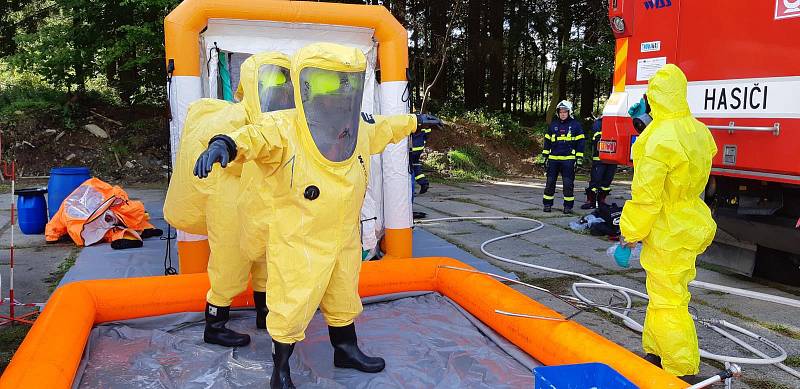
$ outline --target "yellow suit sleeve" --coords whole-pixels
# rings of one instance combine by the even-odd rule
[[[675,148],[680,147],[673,141],[651,138],[645,147],[644,154],[635,159],[634,167],[635,171],[632,186],[632,199],[625,203],[620,222],[622,236],[629,242],[638,242],[644,240],[650,233],[654,223],[662,211],[663,203],[662,198],[666,178],[675,162],[673,159],[679,158]]]
[[[370,154],[376,154],[381,153],[388,144],[398,142],[409,135],[416,130],[417,126],[416,116],[411,114],[405,114],[403,115],[394,115],[386,116],[378,115],[374,116],[374,122],[369,128]]]
[[[232,161],[243,163],[247,161],[254,161],[259,164],[265,165],[279,163],[281,160],[286,141],[274,120],[267,118],[260,123],[247,125],[240,128],[229,135],[236,145],[237,151],[236,158]]]

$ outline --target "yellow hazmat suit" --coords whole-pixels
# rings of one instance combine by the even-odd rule
[[[214,99],[203,99],[190,106],[176,161],[175,173],[170,184],[164,209],[167,220],[178,229],[195,234],[207,234],[211,252],[208,265],[208,271],[211,287],[207,294],[207,301],[212,305],[224,307],[230,305],[233,298],[245,290],[251,275],[253,290],[264,293],[266,281],[266,262],[263,249],[258,256],[245,255],[244,248],[252,250],[251,245],[240,249],[240,234],[243,222],[237,211],[238,200],[243,196],[262,189],[263,175],[261,168],[254,163],[231,163],[227,168],[214,171],[207,179],[201,180],[191,174],[196,158],[207,148],[209,140],[215,135],[231,133],[247,124],[259,122],[265,112],[294,108],[293,91],[289,76],[290,61],[283,53],[268,52],[254,55],[245,60],[241,67],[239,87],[236,96],[241,102],[236,104]],[[264,207],[263,203],[247,203],[252,207]]]
[[[643,336],[643,347],[646,353],[660,355],[663,368],[676,376],[695,375],[699,368],[699,347],[694,323],[687,308],[691,297],[687,284],[696,277],[695,259],[712,241],[716,231],[716,225],[702,196],[717,149],[713,138],[706,126],[692,117],[687,102],[687,79],[677,66],[669,64],[661,68],[649,82],[646,94],[650,106],[653,120],[633,145],[632,156],[635,170],[632,188],[632,199],[625,204],[620,223],[621,231],[626,241],[644,243],[640,261],[647,274],[646,287],[650,300],[647,308]]]
[[[362,310],[357,288],[361,261],[360,225],[359,216],[370,172],[370,155],[382,152],[386,145],[401,140],[417,128],[415,115],[373,116],[360,112],[366,62],[361,50],[330,44],[320,43],[307,46],[296,53],[291,72],[293,85],[302,85],[295,90],[296,111],[283,111],[270,114],[258,125],[249,125],[229,135],[236,144],[236,162],[254,161],[265,168],[269,175],[265,182],[272,196],[269,223],[267,302],[270,312],[267,319],[267,327],[273,340],[288,344],[304,340],[304,331],[319,306],[329,326],[342,327],[350,325]]]
[[[210,288],[207,294],[207,302],[217,306],[230,306],[233,299],[247,288],[248,278],[252,276],[252,287],[255,292],[265,292],[267,275],[266,260],[263,254],[258,257],[247,257],[240,248],[241,219],[237,211],[238,201],[242,194],[252,192],[253,188],[263,181],[262,169],[254,163],[234,163],[226,169],[220,169],[214,190],[209,197],[206,213],[210,253],[208,268]],[[261,120],[264,112],[268,112],[293,108],[293,89],[289,77],[290,60],[283,54],[276,52],[269,52],[254,55],[245,60],[241,67],[239,88],[237,94],[248,116],[248,123],[255,123]]]

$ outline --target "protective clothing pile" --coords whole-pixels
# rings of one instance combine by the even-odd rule
[[[571,229],[579,232],[588,231],[594,236],[606,236],[612,240],[617,240],[620,235],[620,227],[619,227],[621,215],[623,208],[614,203],[610,204],[600,203],[598,209],[589,214],[582,217],[577,221],[571,222],[569,225]]]
[[[205,341],[230,347],[247,345],[250,336],[225,328],[232,299],[245,290],[251,278],[257,312],[256,328],[266,328],[266,229],[265,214],[269,193],[263,186],[263,172],[255,163],[230,163],[226,169],[215,170],[207,180],[200,180],[192,174],[193,165],[214,135],[231,133],[248,124],[259,122],[265,112],[294,108],[293,89],[289,75],[290,61],[283,53],[268,52],[251,56],[242,64],[236,98],[241,102],[236,104],[214,99],[202,99],[190,106],[177,157],[175,171],[168,191],[164,209],[168,221],[177,228],[190,233],[208,235],[210,254],[208,265],[210,285],[207,297]]]
[[[592,167],[590,175],[590,182],[585,192],[587,197],[586,203],[580,207],[583,209],[590,209],[597,208],[599,203],[604,203],[608,195],[611,191],[611,184],[616,173],[617,165],[604,162],[600,160],[598,146],[602,133],[602,117],[596,120],[593,125],[592,148]]]
[[[275,367],[271,380],[271,387],[292,387],[288,362],[295,343],[304,339],[306,328],[319,306],[329,327],[335,366],[353,368],[367,372],[381,371],[384,367],[384,359],[365,356],[358,347],[353,321],[363,311],[357,289],[361,260],[361,247],[359,215],[369,178],[371,155],[382,152],[387,145],[402,140],[418,127],[416,115],[375,116],[360,113],[367,59],[359,49],[319,42],[300,49],[293,58],[291,76],[295,89],[296,110],[278,111],[265,115],[259,123],[248,125],[229,134],[220,134],[212,138],[208,150],[199,157],[195,166],[195,175],[206,178],[215,163],[255,161],[265,174],[264,183],[272,195],[269,204],[267,260],[267,304],[269,308],[267,328],[273,340],[273,360]],[[441,124],[438,120],[428,122],[429,126]]]
[[[687,307],[691,297],[687,284],[696,277],[695,259],[713,240],[717,227],[702,197],[717,149],[713,138],[707,127],[692,117],[687,101],[687,79],[676,65],[668,64],[658,70],[649,83],[646,95],[653,119],[633,145],[632,154],[635,172],[632,187],[632,199],[625,204],[620,226],[626,242],[643,242],[640,262],[647,273],[646,287],[649,298],[643,333],[643,346],[646,353],[659,357],[665,370],[678,376],[693,375],[699,371],[699,352],[696,331]]]
[[[545,135],[542,154],[547,172],[547,179],[543,197],[543,204],[547,213],[553,205],[557,179],[560,174],[563,180],[564,212],[570,213],[574,204],[574,185],[576,161],[580,164],[584,156],[584,142],[585,136],[579,122],[572,117],[572,104],[567,101],[561,101],[557,107],[557,112],[566,111],[570,114],[566,119],[555,118],[550,125]]]
[[[64,200],[56,213],[46,226],[45,233],[47,243],[56,242],[68,235],[77,246],[87,246],[100,242],[110,242],[113,249],[123,249],[141,247],[143,238],[159,236],[163,233],[151,224],[143,203],[135,200],[130,200],[126,192],[118,186],[113,186],[97,178],[92,178],[85,181]]]

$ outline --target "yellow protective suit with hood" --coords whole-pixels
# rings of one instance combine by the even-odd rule
[[[181,178],[189,176],[188,181],[173,179],[169,189],[182,195],[169,197],[165,205],[165,215],[168,208],[176,221],[194,219],[191,223],[173,223],[175,227],[191,233],[208,235],[210,251],[208,273],[211,286],[207,294],[207,302],[217,306],[229,306],[233,298],[245,290],[251,277],[253,290],[257,292],[265,292],[267,272],[264,251],[258,256],[246,255],[245,248],[252,250],[252,246],[240,247],[240,235],[250,218],[241,218],[237,209],[241,197],[263,189],[263,171],[256,163],[232,163],[225,169],[216,170],[207,179],[201,180],[191,175],[194,164],[184,161],[195,160],[206,148],[213,135],[231,133],[247,124],[259,122],[266,112],[289,109],[294,106],[292,89],[289,74],[290,62],[287,56],[278,52],[268,52],[254,55],[245,60],[241,66],[240,81],[236,96],[240,103],[234,104],[211,99],[203,99],[190,107],[176,167],[181,169]],[[263,203],[247,203],[251,208],[264,208]],[[214,114],[201,115],[196,112],[209,112]]]
[[[320,43],[304,47],[295,54],[291,73],[293,84],[302,86],[295,89],[296,110],[273,112],[257,125],[249,125],[229,135],[237,149],[235,162],[254,161],[266,170],[265,184],[271,195],[268,224],[268,256],[267,304],[269,308],[267,327],[272,338],[280,343],[293,343],[303,340],[306,328],[319,306],[329,326],[341,328],[352,323],[362,310],[357,288],[361,261],[360,225],[359,217],[370,173],[370,155],[380,153],[389,144],[401,140],[417,128],[415,115],[373,116],[360,112],[366,62],[365,56],[360,50],[332,44]]]
[[[706,126],[692,117],[687,100],[687,78],[676,65],[668,64],[659,70],[649,82],[646,94],[653,119],[633,145],[632,155],[635,171],[632,187],[632,199],[625,204],[620,223],[621,232],[627,242],[643,242],[640,262],[647,274],[646,286],[649,299],[643,331],[643,346],[645,353],[659,355],[663,369],[677,376],[694,375],[699,371],[699,347],[694,323],[687,309],[691,297],[687,284],[696,277],[695,259],[713,240],[717,228],[710,211],[702,198],[717,148],[710,132]]]

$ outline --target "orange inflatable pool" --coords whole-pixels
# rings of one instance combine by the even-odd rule
[[[606,363],[641,388],[681,388],[687,386],[684,382],[648,363],[631,352],[573,321],[549,321],[500,315],[495,310],[562,318],[560,314],[486,275],[449,269],[442,266],[470,268],[461,262],[448,258],[423,258],[386,260],[363,263],[359,288],[362,297],[419,291],[433,291],[444,295],[531,356],[545,365],[555,365],[597,362]],[[73,384],[90,332],[95,325],[106,322],[157,316],[181,312],[201,312],[204,307],[208,281],[205,273],[178,276],[86,281],[69,284],[57,290],[0,379],[0,388],[68,388]],[[251,306],[250,292],[244,292],[233,304],[238,307]]]

